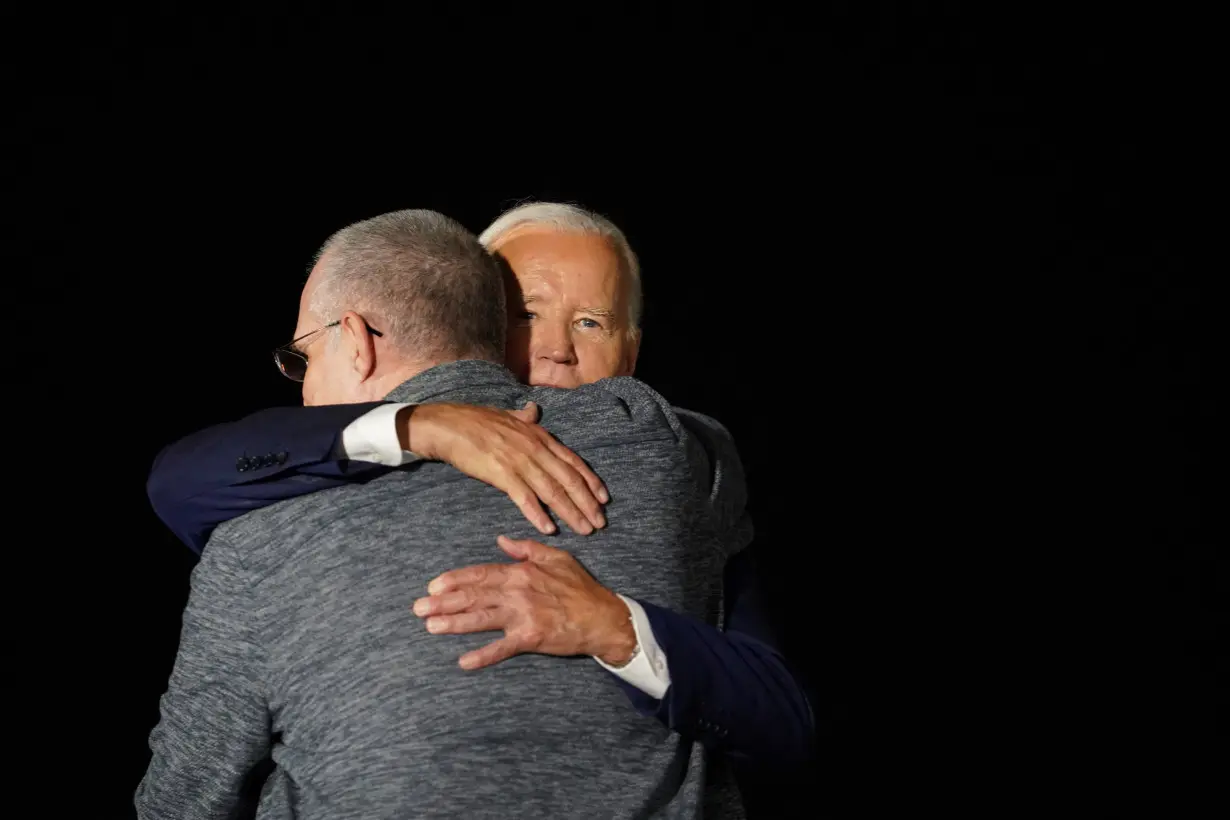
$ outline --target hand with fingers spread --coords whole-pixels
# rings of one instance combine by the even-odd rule
[[[444,403],[424,404],[405,408],[398,413],[397,428],[402,447],[425,459],[439,460],[508,494],[528,520],[544,534],[553,534],[557,529],[539,500],[578,533],[587,534],[606,525],[602,507],[610,498],[599,477],[577,456],[536,423],[540,409],[532,401],[520,410],[508,411],[486,407]]]
[[[489,666],[525,652],[561,656],[591,655],[614,667],[628,663],[636,648],[636,637],[627,605],[614,593],[602,586],[567,552],[530,540],[514,540],[501,535],[496,541],[503,550],[519,562],[476,565],[446,572],[428,584],[429,596],[414,601],[413,609],[433,634],[457,634],[503,630],[505,637],[461,656],[459,663],[463,669],[471,670]]]

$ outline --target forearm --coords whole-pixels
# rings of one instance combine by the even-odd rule
[[[148,486],[151,494],[188,497],[222,485],[233,485],[263,480],[279,473],[334,460],[343,430],[351,423],[385,403],[365,403],[314,407],[282,407],[263,410],[234,422],[211,426],[183,438],[163,449],[152,466]]]
[[[275,408],[256,413],[239,421],[204,429],[165,448],[153,465],[146,489],[155,512],[182,541],[199,554],[215,526],[251,510],[310,492],[376,476],[382,468],[377,465],[347,459],[342,441],[345,434],[360,418],[386,405],[379,403],[307,408]]]
[[[658,701],[634,687],[625,686],[634,705],[644,714],[654,716],[670,728],[740,760],[756,765],[797,763],[811,756],[814,740],[814,719],[804,689],[774,647],[752,636],[733,631],[723,632],[697,619],[642,602],[657,642],[669,663],[670,687]]]

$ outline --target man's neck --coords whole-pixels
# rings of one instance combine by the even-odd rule
[[[521,393],[526,389],[504,365],[480,359],[460,359],[447,361],[421,370],[400,384],[394,387],[382,399],[388,401],[419,403],[461,389],[468,389],[484,386],[503,385]]]
[[[403,363],[375,375],[364,383],[364,401],[376,402],[385,400],[389,393],[402,384],[423,372],[445,362],[435,361],[416,361]]]

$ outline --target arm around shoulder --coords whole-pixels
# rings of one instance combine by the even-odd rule
[[[290,407],[265,409],[235,422],[212,426],[183,438],[165,448],[153,462],[146,490],[156,513],[178,537],[199,553],[215,525],[255,508],[323,487],[307,482],[287,482],[279,479],[296,474],[342,480],[366,468],[335,458],[342,431],[352,422],[385,403],[367,403],[316,407]]]

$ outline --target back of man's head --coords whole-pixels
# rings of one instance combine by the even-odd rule
[[[408,358],[427,364],[470,358],[503,363],[507,320],[503,275],[498,262],[463,225],[442,214],[428,210],[402,210],[370,218],[339,230],[325,242],[317,256],[316,284],[311,296],[311,311],[327,323],[348,309],[358,312],[383,334],[388,343]]]

